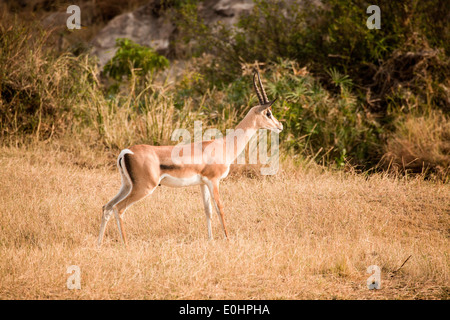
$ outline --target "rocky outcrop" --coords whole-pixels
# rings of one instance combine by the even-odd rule
[[[118,38],[128,38],[139,44],[152,47],[159,53],[167,55],[170,49],[170,41],[176,31],[176,28],[167,15],[165,10],[161,10],[161,0],[154,0],[132,12],[122,14],[115,17],[95,36],[91,42],[92,46],[92,53],[98,57],[101,68],[115,55],[115,40]],[[199,15],[209,27],[219,21],[227,25],[231,25],[237,22],[239,16],[244,13],[251,11],[254,4],[252,0],[207,0],[200,3],[198,7]]]
[[[199,14],[204,20],[207,25],[212,25],[220,21],[227,25],[231,25],[235,24],[238,20],[239,16],[245,13],[249,13],[252,9],[254,5],[253,0],[223,0],[217,1],[211,0],[213,1],[204,1],[199,7]]]

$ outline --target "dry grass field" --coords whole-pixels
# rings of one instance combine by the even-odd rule
[[[81,151],[77,155],[80,160],[75,161],[73,153],[37,146],[35,150],[3,147],[0,154],[0,299],[449,299],[449,264],[450,188],[448,184],[425,181],[420,178],[396,178],[378,174],[366,177],[358,174],[298,168],[285,164],[276,176],[252,178],[235,174],[223,180],[221,188],[230,238],[228,242],[224,240],[216,214],[213,218],[213,241],[209,241],[199,187],[179,189],[160,188],[150,197],[131,207],[126,213],[125,224],[130,246],[126,250],[120,242],[115,220],[110,220],[103,245],[99,250],[96,246],[102,207],[118,190],[121,181],[115,167],[102,165],[114,162],[114,157],[98,157],[98,167],[87,165],[94,162],[94,155]],[[371,264],[381,267],[381,290],[367,290],[367,269]],[[69,275],[65,272],[71,264],[81,268],[81,290],[69,290],[66,285]],[[410,259],[400,268],[401,264],[411,255]]]

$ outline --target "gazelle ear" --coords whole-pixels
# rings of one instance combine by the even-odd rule
[[[263,112],[268,109],[271,108],[272,104],[277,100],[277,98],[265,104],[260,105],[258,109],[259,112]]]
[[[268,103],[268,107],[271,107],[272,105],[278,98],[275,98],[275,99]]]
[[[279,98],[275,98],[275,99],[263,105],[264,109],[266,109],[271,108],[272,104]]]

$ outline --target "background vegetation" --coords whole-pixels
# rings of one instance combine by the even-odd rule
[[[69,32],[66,37],[73,44],[63,51],[55,50],[52,31],[43,29],[36,23],[24,22],[14,5],[5,6],[0,29],[0,62],[3,67],[0,72],[0,133],[4,144],[17,144],[33,138],[40,140],[56,139],[65,135],[85,139],[93,147],[119,149],[133,143],[169,143],[170,130],[194,119],[204,120],[208,125],[223,128],[235,125],[248,108],[256,103],[251,84],[252,68],[260,69],[270,96],[280,98],[274,113],[286,123],[281,139],[285,153],[301,159],[313,158],[319,163],[334,167],[355,166],[361,170],[384,169],[424,173],[447,180],[449,175],[450,143],[449,39],[448,12],[438,9],[446,7],[444,1],[412,1],[404,2],[378,1],[382,14],[382,29],[370,30],[365,26],[367,1],[349,1],[332,0],[319,5],[313,2],[257,1],[251,14],[242,16],[234,27],[219,24],[213,28],[207,27],[198,14],[199,1],[165,1],[162,6],[179,29],[172,45],[180,47],[175,58],[189,61],[182,75],[169,82],[163,70],[169,66],[169,60],[127,39],[118,39],[118,52],[101,73],[93,59],[82,49],[91,35],[84,33],[85,39],[74,38]],[[39,13],[46,8],[45,2],[37,2],[31,11]],[[115,10],[126,10],[133,6],[129,4]]]

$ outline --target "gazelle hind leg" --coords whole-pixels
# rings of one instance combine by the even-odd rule
[[[124,210],[122,210],[122,213],[119,213],[119,211],[116,206],[114,209],[114,212],[118,227],[119,232],[121,237],[122,243],[126,246],[127,246],[127,242],[125,230],[124,230],[122,217],[121,215],[123,214]]]
[[[99,246],[101,245],[106,228],[106,226],[113,212],[114,212],[114,208],[118,202],[122,201],[125,198],[130,194],[132,187],[126,180],[122,179],[122,186],[118,194],[101,209],[103,209],[102,214],[102,219],[101,223],[99,236],[97,245]]]
[[[208,238],[212,241],[212,230],[211,221],[212,209],[210,195],[208,188],[206,185],[201,185],[201,190],[204,207],[206,216],[208,234]]]
[[[106,214],[105,211],[105,207],[107,206],[103,206],[102,211],[102,218],[99,235],[97,243],[98,246],[101,246],[107,223],[109,220],[111,213]]]
[[[118,227],[122,242],[127,246],[127,240],[123,222],[123,215],[128,207],[129,207],[136,202],[146,197],[152,193],[156,189],[157,185],[154,185],[150,188],[136,188],[136,190],[132,189],[130,193],[113,207],[114,212]]]
[[[121,166],[121,159],[119,155],[118,165],[120,174],[122,181],[122,185],[120,188],[119,193],[117,193],[115,197],[110,200],[107,204],[103,206],[102,221],[100,227],[100,233],[98,237],[97,246],[101,246],[105,232],[109,219],[110,219],[116,205],[118,203],[124,199],[130,194],[133,187],[129,178],[125,173]]]
[[[159,183],[159,167],[156,161],[155,162],[157,167],[147,165],[137,160],[133,152],[128,149],[123,149],[119,156],[117,162],[122,181],[122,186],[119,192],[104,208],[102,223],[98,243],[101,244],[107,222],[113,212],[115,216],[122,241],[126,245],[127,241],[122,218],[123,214],[128,207],[152,193]],[[135,170],[139,171],[141,176],[145,176],[145,178],[136,179],[134,174]]]

